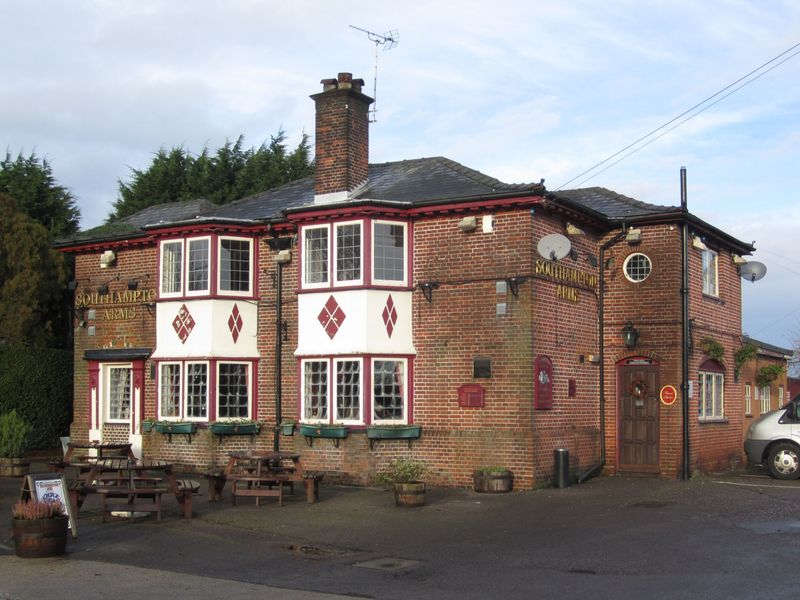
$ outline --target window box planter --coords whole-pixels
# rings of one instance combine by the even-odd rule
[[[375,440],[396,439],[404,439],[408,441],[409,448],[411,448],[413,440],[419,438],[421,434],[421,426],[417,425],[374,425],[366,427],[367,437],[370,443],[370,449],[372,449]]]
[[[187,443],[191,443],[191,436],[197,432],[197,423],[191,422],[177,422],[163,421],[155,423],[155,429],[157,432],[168,436],[168,440],[171,444],[173,434],[181,434],[186,436]]]
[[[155,421],[149,420],[143,420],[141,423],[141,429],[142,433],[149,433],[154,430],[155,425]]]
[[[295,426],[295,421],[283,421],[280,426],[282,434],[286,436],[291,436],[294,434]]]
[[[219,437],[220,444],[222,436],[245,435],[250,435],[251,438],[259,433],[260,429],[259,423],[254,421],[250,422],[231,422],[219,421],[209,424],[208,429],[212,434]]]
[[[304,436],[308,445],[312,447],[314,438],[325,438],[332,439],[338,449],[340,440],[346,438],[350,432],[348,427],[341,425],[328,425],[300,424],[300,433]]]

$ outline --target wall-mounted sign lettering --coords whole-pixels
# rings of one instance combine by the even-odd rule
[[[578,302],[580,289],[596,289],[598,282],[597,276],[566,265],[551,261],[541,259],[537,259],[535,263],[535,275],[551,280],[557,283],[556,290],[556,298],[566,300],[573,302]]]
[[[155,288],[145,290],[127,290],[105,294],[93,293],[77,293],[75,299],[75,309],[82,309],[90,307],[96,308],[99,317],[107,321],[133,320],[137,315],[137,306],[155,302],[157,295]]]

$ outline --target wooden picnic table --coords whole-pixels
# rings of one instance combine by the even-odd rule
[[[154,459],[132,459],[125,456],[115,458],[98,458],[87,473],[71,492],[74,507],[78,510],[89,493],[99,493],[103,499],[103,517],[113,509],[129,512],[155,512],[159,519],[161,508],[160,500],[163,493],[172,493],[181,507],[184,518],[192,518],[192,490],[181,486],[173,469],[173,465],[167,461]],[[125,498],[126,504],[110,506],[108,498]]]
[[[300,454],[272,451],[266,452],[250,452],[231,452],[224,473],[209,474],[209,500],[214,501],[221,497],[225,484],[229,479],[232,483],[232,501],[235,506],[237,496],[246,496],[255,497],[257,506],[262,497],[276,497],[281,507],[283,503],[283,489],[288,486],[293,493],[295,483],[302,483],[305,489],[307,503],[314,503],[318,498],[318,485],[322,477],[321,473],[308,471],[304,468]]]

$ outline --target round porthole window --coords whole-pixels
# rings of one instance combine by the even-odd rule
[[[628,256],[624,263],[623,268],[626,278],[632,282],[637,283],[643,281],[650,275],[652,268],[651,260],[645,254],[639,253],[635,253]]]

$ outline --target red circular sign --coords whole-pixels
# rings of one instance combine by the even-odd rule
[[[675,401],[677,397],[677,391],[675,387],[671,385],[666,385],[661,388],[660,394],[660,398],[662,403],[667,406],[672,405]]]

